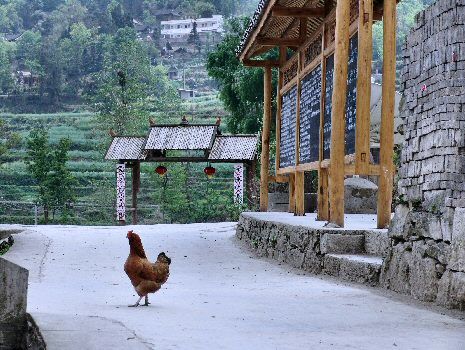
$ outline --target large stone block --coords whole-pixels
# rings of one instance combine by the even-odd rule
[[[345,202],[345,212],[349,214],[375,214],[377,206],[377,197],[378,187],[372,181],[357,177],[347,178],[344,182],[345,190],[345,194],[344,198]]]
[[[0,288],[0,322],[6,322],[10,320],[16,320],[25,318],[27,302],[28,276],[28,270],[25,269],[2,258],[0,258],[0,280],[2,284],[2,288]]]
[[[409,277],[411,289],[411,294],[416,298],[423,301],[435,301],[437,295],[439,278],[436,269],[436,261],[425,254],[428,247],[423,241],[418,241],[413,244],[411,264],[410,265]]]
[[[454,219],[452,239],[451,250],[448,268],[455,271],[465,272],[465,208],[456,208]]]
[[[407,294],[411,294],[410,275],[410,268],[412,264],[411,242],[406,243],[400,243],[391,248],[383,263],[380,278],[380,283],[383,287],[400,293]]]
[[[324,233],[321,237],[321,241],[320,245],[322,254],[330,253],[341,254],[347,253],[345,254],[353,253],[351,254],[363,253],[364,251],[365,235],[350,235],[346,234]]]
[[[446,271],[442,277],[439,283],[437,301],[439,304],[449,308],[456,308],[461,310],[465,310],[465,273],[459,272]]]

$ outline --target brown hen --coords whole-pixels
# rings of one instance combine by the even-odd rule
[[[147,258],[140,237],[132,231],[129,231],[127,235],[130,247],[130,253],[124,265],[124,270],[130,279],[139,297],[139,298],[135,304],[130,306],[134,307],[138,306],[142,298],[145,297],[144,307],[149,305],[148,298],[148,293],[154,293],[160,289],[162,285],[166,282],[169,276],[169,266],[172,260],[163,252],[159,254],[156,262],[152,264]]]

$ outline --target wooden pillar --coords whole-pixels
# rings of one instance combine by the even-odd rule
[[[125,173],[126,167],[125,163],[121,163],[117,165],[116,172],[117,183],[116,190],[117,194],[116,203],[116,212],[117,220],[121,225],[125,225],[126,221],[126,208],[125,204],[126,200],[126,178]]]
[[[329,221],[329,214],[328,181],[328,171],[326,168],[322,168],[319,170],[319,174],[318,203],[318,207],[317,220],[322,221]]]
[[[378,228],[384,228],[388,227],[391,219],[391,212],[394,168],[393,159],[394,137],[394,119],[395,97],[396,61],[396,0],[384,0],[383,20],[384,24],[383,29],[383,70],[382,93],[382,109],[380,135],[380,172],[378,196]]]
[[[300,164],[300,107],[301,85],[301,79],[300,74],[302,67],[302,56],[300,51],[297,53],[298,57],[297,84],[297,93],[296,124],[295,128],[296,128],[295,152],[296,156],[296,166]],[[294,212],[295,216],[305,216],[304,203],[304,172],[295,172],[295,210]],[[301,27],[300,31],[302,36],[303,28],[303,22],[306,26],[306,21],[300,22]]]
[[[260,198],[260,211],[265,212],[268,210],[268,194],[269,172],[270,137],[271,110],[272,88],[272,70],[270,66],[264,67],[264,114],[263,118],[262,141],[261,164]]]
[[[304,177],[305,172],[296,172],[295,175],[295,216],[303,216],[305,215],[304,188],[304,181],[305,175]]]
[[[243,203],[244,181],[243,173],[244,171],[244,167],[243,163],[239,163],[234,165],[234,203],[237,205],[242,205]]]
[[[373,18],[373,0],[359,0],[359,15],[358,48],[358,65],[357,70],[358,74],[357,81],[356,122],[356,143],[355,174],[366,175],[369,173],[370,156],[370,119],[371,115],[370,111],[371,97],[371,80],[372,68],[373,46],[372,24]]]
[[[324,159],[323,149],[324,145],[324,130],[325,114],[326,70],[326,60],[324,56],[324,51],[326,47],[326,41],[325,37],[326,28],[326,24],[323,24],[322,31],[322,42],[321,69],[322,73],[321,82],[320,115],[319,145],[319,155],[318,178],[317,205],[317,220],[321,221],[325,221],[329,220],[328,174],[327,168],[322,168],[322,162]],[[332,1],[325,1],[325,5],[326,13],[330,13],[328,9]]]
[[[276,127],[276,161],[275,165],[276,173],[277,174],[280,167],[280,148],[281,126],[281,115],[282,101],[281,90],[283,86],[284,77],[280,67],[278,75],[277,99]],[[279,50],[280,54],[279,58],[280,66],[281,68],[285,64],[287,57],[287,47],[281,46]]]
[[[294,173],[290,173],[289,176],[289,213],[295,213],[296,200],[295,193],[295,175]]]
[[[135,225],[138,223],[137,204],[137,195],[140,189],[140,162],[136,161],[133,166],[132,169],[132,224]]]
[[[330,186],[329,190],[330,202],[330,222],[342,227],[344,226],[344,181],[345,133],[345,122],[348,68],[349,44],[350,1],[338,1],[336,7],[335,58],[332,103],[332,115],[331,120],[332,124],[331,135]]]

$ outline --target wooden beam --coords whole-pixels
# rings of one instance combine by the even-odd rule
[[[372,33],[373,13],[373,0],[359,0],[359,20],[358,43],[357,89],[356,112],[356,138],[355,161],[355,168],[356,174],[363,175],[367,175],[370,162],[370,137],[371,115],[370,105],[371,101],[371,79],[373,51],[373,37]]]
[[[295,173],[290,173],[289,176],[289,210],[288,208],[289,213],[294,213],[295,211],[295,203],[296,205],[295,196]]]
[[[272,10],[272,16],[280,17],[309,18],[316,18],[325,16],[325,7],[315,7],[311,8],[303,7],[290,7],[275,5]]]
[[[380,137],[380,172],[378,196],[378,228],[388,228],[391,218],[391,213],[393,182],[394,168],[393,159],[394,137],[394,119],[395,97],[396,61],[396,0],[384,0],[383,49],[383,71],[382,94],[382,107]]]
[[[278,60],[244,60],[243,63],[244,66],[249,67],[279,67],[280,63]]]
[[[305,193],[304,185],[304,181],[305,175],[304,177],[305,172],[296,172],[295,175],[295,216],[305,216],[305,210],[304,191]]]
[[[303,43],[301,39],[275,38],[263,37],[259,37],[256,41],[258,45],[271,46],[299,46]]]
[[[270,174],[269,178],[269,182],[278,183],[287,183],[289,182],[289,178],[290,177],[281,175],[271,176]]]
[[[264,67],[264,114],[263,118],[262,141],[261,164],[260,198],[260,211],[264,212],[268,211],[268,185],[269,181],[268,176],[269,176],[270,146],[270,126],[271,122],[272,84],[272,72],[271,67]]]
[[[350,1],[338,1],[336,7],[336,23],[334,65],[334,73],[332,103],[332,118],[331,141],[330,186],[329,190],[330,202],[330,222],[342,227],[344,226],[344,167],[345,145],[345,125],[346,103],[347,88],[349,45],[350,5]]]

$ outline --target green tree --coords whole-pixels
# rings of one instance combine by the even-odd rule
[[[0,119],[0,165],[2,162],[1,157],[8,154],[12,150],[18,148],[21,144],[21,138],[20,134],[11,131],[7,124],[4,120]]]
[[[28,30],[23,33],[23,35],[18,39],[17,44],[16,57],[21,68],[27,70],[31,71],[35,73],[42,73],[42,68],[40,64],[40,55],[42,39],[41,33],[36,31]]]
[[[50,210],[54,219],[56,210],[60,209],[63,211],[68,203],[74,200],[74,190],[75,180],[66,164],[68,160],[68,153],[70,146],[70,139],[61,139],[57,145],[50,145],[47,131],[40,129],[36,129],[31,132],[27,141],[27,162],[28,170],[38,185],[38,201],[44,210],[44,222],[48,223]]]
[[[86,58],[85,54],[92,43],[92,38],[93,34],[91,30],[86,27],[84,23],[80,22],[71,25],[68,37],[60,41],[60,54],[63,64],[67,90],[71,94],[79,95],[80,91],[83,87],[83,81],[85,77],[86,66],[85,65]]]
[[[12,68],[16,46],[14,43],[10,43],[1,39],[0,40],[0,92],[4,93],[8,93],[13,87],[14,83],[13,73]]]
[[[192,45],[194,49],[196,49],[200,54],[202,45],[201,41],[197,28],[197,23],[195,20],[193,23],[193,27],[190,34],[189,33],[188,41],[187,39],[188,44]]]
[[[228,129],[234,133],[254,133],[260,130],[263,113],[263,70],[247,68],[243,66],[235,55],[235,51],[239,44],[245,28],[248,22],[248,18],[235,18],[227,22],[227,34],[221,43],[217,46],[216,50],[209,54],[207,62],[207,68],[209,75],[217,80],[220,86],[220,98],[223,102],[226,108],[230,113],[230,118],[228,118]],[[265,58],[276,59],[277,53],[273,51],[265,55]],[[276,77],[273,77],[273,92],[276,91]]]

